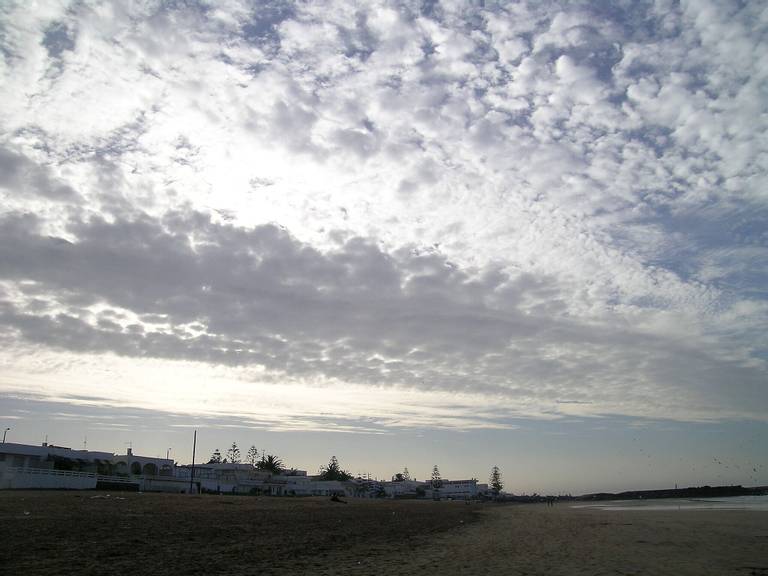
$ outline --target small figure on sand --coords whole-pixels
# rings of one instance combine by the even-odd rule
[[[347,504],[347,502],[339,498],[339,497],[337,494],[333,494],[330,499],[333,502],[335,502]]]

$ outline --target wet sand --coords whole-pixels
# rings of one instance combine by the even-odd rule
[[[768,576],[768,513],[759,511],[613,511],[573,508],[569,506],[472,504],[440,502],[350,500],[348,504],[331,503],[326,499],[305,499],[167,495],[78,492],[22,492],[0,491],[0,566],[2,573],[37,574],[111,574],[154,573],[243,575],[247,574],[378,575],[408,574],[419,575],[723,575]]]

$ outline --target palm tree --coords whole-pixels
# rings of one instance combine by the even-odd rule
[[[338,480],[343,481],[352,479],[352,475],[348,472],[342,469],[335,455],[332,457],[327,466],[320,469],[320,480]]]
[[[278,456],[270,454],[271,455],[262,456],[262,459],[258,462],[257,467],[258,469],[270,472],[273,474],[280,474],[284,469],[284,465],[282,461]]]

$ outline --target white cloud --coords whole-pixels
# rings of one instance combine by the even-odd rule
[[[135,244],[142,230],[190,264],[178,277],[204,285],[183,242],[215,247],[217,258],[196,263],[236,284],[245,277],[217,267],[236,245],[282,225],[291,233],[281,243],[310,256],[273,265],[297,268],[275,287],[287,303],[296,283],[304,289],[338,258],[361,266],[382,290],[388,273],[402,285],[416,262],[406,251],[428,252],[437,264],[416,292],[396,292],[403,310],[419,319],[410,329],[436,327],[429,353],[417,363],[406,352],[413,333],[389,325],[392,309],[376,308],[373,288],[351,309],[372,310],[360,327],[341,323],[338,340],[324,337],[319,349],[349,369],[337,374],[307,360],[300,317],[289,326],[302,361],[266,360],[264,349],[281,346],[271,333],[241,333],[229,309],[212,308],[210,317],[173,316],[156,344],[170,359],[191,354],[178,339],[194,320],[224,339],[193,350],[218,362],[220,349],[242,340],[259,353],[248,361],[290,374],[418,387],[422,370],[435,388],[514,391],[536,403],[587,378],[601,383],[576,390],[598,400],[591,409],[639,414],[659,390],[669,392],[668,414],[712,414],[719,402],[745,414],[766,399],[756,383],[764,374],[765,299],[767,152],[765,13],[755,4],[598,6],[531,3],[487,9],[447,3],[431,11],[395,5],[273,4],[258,7],[234,2],[194,8],[114,3],[3,7],[0,132],[4,225],[20,253],[52,258],[42,239],[48,233],[88,247],[91,233],[129,234],[129,244],[113,246],[116,258],[133,249],[126,270],[151,269],[159,265]],[[105,348],[134,355],[141,339],[89,312],[77,300],[98,300],[140,317],[138,296],[164,280],[184,292],[158,268],[134,294],[136,301],[117,301],[119,291],[100,292],[68,275],[68,283],[43,276],[29,289],[20,277],[8,278],[7,314],[38,328],[51,322],[72,350],[93,351],[94,333],[115,332]],[[163,314],[212,301],[166,296]],[[391,329],[392,365],[385,369],[377,331]],[[37,237],[17,233],[24,211],[36,213]],[[524,338],[511,327],[529,315],[541,325]],[[82,256],[76,267],[83,278],[104,275]],[[741,377],[742,400],[731,400],[724,381]],[[494,272],[507,280],[471,289],[475,278]],[[333,282],[322,297],[352,297]],[[26,274],[40,274],[40,263],[30,256]],[[511,314],[500,328],[485,315]],[[503,360],[512,349],[522,359],[518,367]],[[705,349],[710,356],[696,370],[690,365]],[[361,345],[350,349],[342,341],[353,333]],[[591,334],[599,343],[573,337],[573,332]],[[509,351],[487,335],[504,335]],[[426,307],[427,294],[443,305]],[[515,302],[506,308],[498,290]],[[526,277],[531,286],[509,288]],[[358,239],[339,247],[336,239]],[[478,363],[475,373],[461,362]]]

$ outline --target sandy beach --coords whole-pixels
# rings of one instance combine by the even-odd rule
[[[563,504],[550,509],[544,505],[486,507],[481,522],[436,537],[432,544],[408,555],[401,565],[415,574],[579,575],[741,575],[768,576],[768,513],[752,511],[611,511],[588,509],[575,509]],[[387,569],[375,573],[385,574]]]
[[[0,492],[0,560],[7,573],[40,574],[114,574],[163,572],[242,575],[249,574],[285,574],[564,575],[643,574],[768,576],[768,513],[756,511],[613,511],[573,508],[569,506],[469,504],[448,502],[350,500],[348,504],[331,503],[326,499],[288,499],[216,496],[198,497],[134,493],[12,492]]]

